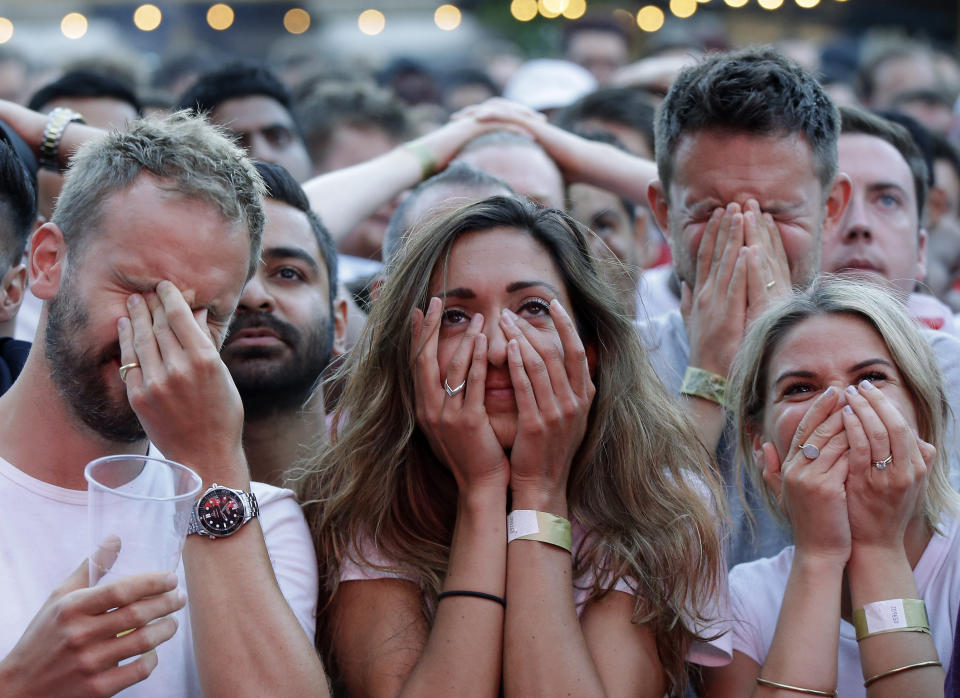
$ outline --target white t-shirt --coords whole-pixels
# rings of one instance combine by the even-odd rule
[[[61,488],[33,478],[0,457],[0,600],[0,657],[5,657],[18,641],[28,624],[52,592],[87,557],[87,491]],[[306,522],[292,491],[260,483],[251,483],[260,505],[260,522],[273,568],[281,591],[310,640],[314,637],[318,591],[318,572],[314,549]],[[173,637],[158,648],[158,665],[149,678],[123,692],[123,696],[201,696],[194,658],[188,606],[176,614],[179,628]],[[178,570],[181,589],[187,590],[182,563]]]
[[[738,565],[729,574],[732,615],[732,649],[743,653],[762,665],[772,642],[794,554],[794,546],[789,546],[775,556]],[[946,667],[951,658],[957,613],[960,602],[960,549],[957,545],[958,521],[952,520],[941,526],[944,535],[934,533],[913,572],[920,596],[925,602],[933,639],[940,659]],[[854,626],[841,620],[838,659],[838,690],[841,697],[866,696]]]
[[[707,666],[720,666],[729,663],[732,657],[730,634],[727,633],[708,643],[694,643],[688,652],[687,659],[691,662]],[[405,579],[420,585],[419,581],[411,576],[380,569],[373,566],[361,566],[351,560],[350,555],[346,555],[341,563],[340,581],[358,581],[390,578],[395,579]],[[592,570],[588,570],[574,582],[574,599],[578,616],[585,610],[588,595],[593,585],[595,577]],[[702,628],[697,629],[702,634],[714,634],[726,628],[728,624],[719,620],[729,616],[725,609],[715,602],[710,605],[708,615],[718,619],[718,625],[706,629]],[[399,567],[366,543],[363,547],[363,557],[374,565],[381,567]],[[575,523],[571,526],[572,550],[576,553],[584,543],[586,537],[581,526]],[[621,578],[612,586],[613,590],[634,595],[634,591],[629,581]]]

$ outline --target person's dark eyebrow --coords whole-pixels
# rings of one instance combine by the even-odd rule
[[[547,282],[543,281],[517,281],[511,283],[506,286],[506,291],[510,293],[535,286],[540,286],[549,289],[555,297],[559,298],[560,293],[554,286]]]
[[[872,365],[877,364],[885,365],[891,368],[894,368],[891,362],[879,357],[866,360],[858,363],[852,366],[847,370],[852,373]]]
[[[476,298],[476,294],[470,289],[462,287],[459,287],[447,290],[437,294],[441,298],[445,298],[452,297],[462,299],[472,299]]]
[[[264,260],[292,259],[296,259],[305,263],[315,271],[319,271],[319,263],[305,250],[298,247],[281,247],[266,248],[261,251],[261,255]]]
[[[785,380],[789,378],[797,377],[802,378],[811,378],[815,377],[815,373],[808,371],[799,370],[795,371],[788,371],[780,375],[775,381],[774,386],[775,387]]]
[[[892,363],[880,357],[864,360],[848,368],[848,373],[854,373],[869,366],[877,364],[882,364],[893,368]],[[799,370],[797,371],[789,371],[782,374],[775,381],[774,386],[779,385],[783,380],[794,377],[805,378],[815,378],[815,373],[808,371]]]
[[[878,181],[870,183],[867,188],[869,192],[874,192],[892,189],[902,193],[905,195],[909,192],[906,188],[895,182]]]

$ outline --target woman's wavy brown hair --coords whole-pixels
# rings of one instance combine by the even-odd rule
[[[548,251],[569,292],[574,318],[584,344],[596,348],[595,395],[582,444],[574,457],[567,487],[570,515],[590,535],[573,561],[575,579],[590,569],[596,578],[587,598],[598,599],[621,577],[636,583],[634,622],[647,624],[655,634],[658,651],[673,695],[685,689],[684,661],[688,647],[711,627],[710,601],[725,590],[725,573],[719,533],[726,506],[708,453],[701,445],[692,426],[656,376],[631,322],[621,312],[591,257],[582,226],[565,214],[510,197],[493,197],[464,208],[410,235],[394,264],[360,338],[337,375],[346,385],[334,417],[332,441],[320,444],[316,454],[294,480],[317,546],[322,587],[317,640],[329,657],[329,600],[336,591],[345,557],[365,566],[363,542],[368,541],[386,559],[398,562],[389,570],[420,581],[424,613],[430,621],[448,561],[457,503],[457,489],[453,476],[433,453],[415,421],[410,311],[428,307],[430,279],[461,234],[506,227],[536,239]]]

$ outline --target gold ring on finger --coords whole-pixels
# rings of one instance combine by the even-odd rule
[[[132,362],[120,366],[118,370],[122,382],[126,383],[126,380],[128,371],[134,368],[139,368],[140,364],[137,362]]]

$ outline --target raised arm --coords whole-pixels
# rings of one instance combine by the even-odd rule
[[[404,191],[415,186],[423,179],[445,168],[467,142],[484,133],[505,126],[470,118],[452,120],[440,128],[370,160],[345,168],[322,174],[305,182],[303,187],[308,196],[311,207],[323,220],[335,241],[339,241],[363,220]]]
[[[853,412],[844,416],[851,444],[851,467],[847,485],[849,514],[853,545],[848,571],[853,612],[871,605],[875,619],[868,626],[868,635],[859,640],[861,664],[869,698],[884,698],[896,696],[943,696],[944,669],[930,662],[941,662],[930,633],[914,631],[876,632],[888,625],[897,626],[888,609],[899,604],[896,600],[906,599],[906,623],[912,626],[916,623],[910,607],[911,601],[920,598],[912,570],[930,539],[930,528],[918,512],[926,488],[927,466],[936,458],[936,451],[930,444],[920,441],[914,430],[884,393],[867,380],[848,390],[848,400]],[[883,469],[873,466],[877,462],[884,462],[888,455],[892,459]],[[892,674],[887,672],[904,667],[912,667]]]
[[[634,604],[633,595],[615,591],[590,605],[580,622],[575,604],[572,562],[569,550],[553,542],[521,537],[509,543],[507,557],[507,612],[504,635],[504,688],[506,696],[605,695],[663,695],[666,685],[651,631],[631,623]],[[582,441],[595,390],[590,374],[586,351],[567,312],[558,300],[553,300],[549,315],[557,331],[556,336],[537,331],[527,320],[506,310],[501,322],[509,342],[507,357],[518,408],[517,435],[511,453],[511,488],[515,518],[520,510],[541,512],[565,519],[569,517],[566,492],[571,462]]]
[[[612,145],[583,138],[549,123],[542,115],[522,105],[500,98],[494,98],[481,104],[468,107],[454,116],[454,120],[473,119],[485,124],[495,124],[497,128],[518,128],[530,134],[546,151],[561,169],[567,182],[576,182],[594,185],[638,203],[646,201],[648,184],[657,178],[656,166],[654,162],[636,156]]]
[[[796,695],[797,691],[780,688],[774,684],[831,693],[837,686],[837,664],[843,571],[850,552],[850,535],[844,493],[844,483],[848,468],[847,454],[848,446],[841,413],[837,411],[838,390],[831,387],[815,401],[801,421],[782,463],[776,448],[769,442],[761,445],[765,461],[764,478],[778,498],[792,525],[796,548],[772,642],[762,668],[734,644],[734,660],[730,665],[707,670],[705,695],[711,698],[742,696],[751,693],[756,696]],[[812,459],[801,450],[802,445],[814,446],[819,453]]]
[[[440,298],[433,298],[425,315],[417,309],[413,315],[413,349],[417,421],[438,457],[451,469],[458,486],[457,515],[442,592],[477,592],[494,598],[455,594],[439,600],[432,627],[428,628],[420,613],[418,591],[412,582],[391,580],[343,582],[334,600],[334,649],[351,694],[368,696],[425,695],[497,696],[500,686],[504,608],[495,598],[503,599],[505,586],[506,530],[505,518],[508,471],[506,456],[493,431],[484,406],[487,363],[487,337],[481,332],[485,317],[476,313],[441,377],[436,353],[442,313]],[[450,385],[452,396],[442,386]]]
[[[327,681],[312,641],[301,627],[278,587],[259,522],[255,518],[230,537],[213,540],[196,534],[188,537],[183,553],[196,662],[204,696],[235,695],[238,686],[251,695],[300,696],[327,696]],[[118,321],[122,363],[138,362],[139,366],[128,373],[126,382],[129,400],[152,442],[168,457],[194,468],[208,486],[214,482],[232,488],[250,491],[250,481],[241,445],[242,405],[206,323],[206,310],[193,312],[176,286],[164,280],[152,294],[130,296],[127,307],[129,316]]]

